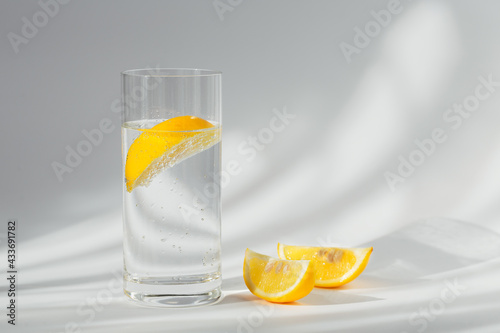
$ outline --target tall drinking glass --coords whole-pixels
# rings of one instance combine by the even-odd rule
[[[177,307],[209,304],[217,301],[221,294],[220,232],[221,226],[220,184],[221,134],[221,72],[196,69],[156,69],[128,70],[122,73],[123,99],[122,144],[123,168],[123,221],[124,291],[131,299],[153,305]]]

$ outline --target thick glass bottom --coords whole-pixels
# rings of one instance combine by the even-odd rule
[[[201,276],[195,276],[191,275],[186,277],[164,278],[131,279],[126,274],[124,277],[124,293],[131,299],[145,306],[166,307],[189,307],[206,305],[216,303],[221,297],[221,280],[220,275],[212,276],[203,275]]]

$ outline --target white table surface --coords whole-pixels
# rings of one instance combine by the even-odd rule
[[[500,327],[499,313],[500,235],[479,225],[447,219],[429,219],[412,223],[403,228],[366,242],[375,248],[364,274],[350,284],[336,289],[314,289],[311,294],[293,304],[274,304],[258,299],[247,290],[242,279],[242,263],[245,246],[273,255],[273,243],[249,240],[244,234],[253,231],[251,227],[234,236],[225,233],[223,251],[223,299],[215,305],[185,309],[164,309],[141,307],[125,298],[121,289],[121,217],[119,211],[97,217],[44,237],[22,244],[22,252],[17,330],[26,332],[301,332],[496,332]]]

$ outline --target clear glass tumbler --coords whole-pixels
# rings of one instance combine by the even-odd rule
[[[132,299],[152,305],[177,307],[209,304],[217,301],[221,295],[220,235],[221,231],[220,176],[221,142],[221,72],[196,69],[156,69],[129,70],[122,73],[123,99],[122,144],[123,168],[123,219],[124,293]]]

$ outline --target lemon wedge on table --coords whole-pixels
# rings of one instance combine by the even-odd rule
[[[138,186],[146,185],[155,175],[165,168],[170,167],[195,154],[211,147],[220,141],[220,127],[213,124],[203,119],[193,116],[180,116],[171,118],[156,125],[150,129],[143,129],[141,134],[135,139],[128,150],[125,166],[125,176],[127,191],[130,192]]]
[[[322,287],[337,287],[350,282],[360,275],[365,268],[368,262],[373,249],[372,247],[368,248],[346,248],[324,247],[292,246],[278,243],[278,254],[281,259],[294,260],[310,260],[314,267],[315,275],[315,286]]]
[[[311,292],[314,287],[314,275],[313,266],[311,262],[307,260],[281,260],[257,253],[247,248],[245,255],[243,273],[245,283],[250,291],[258,297],[271,302],[282,303],[295,301],[305,296]]]

